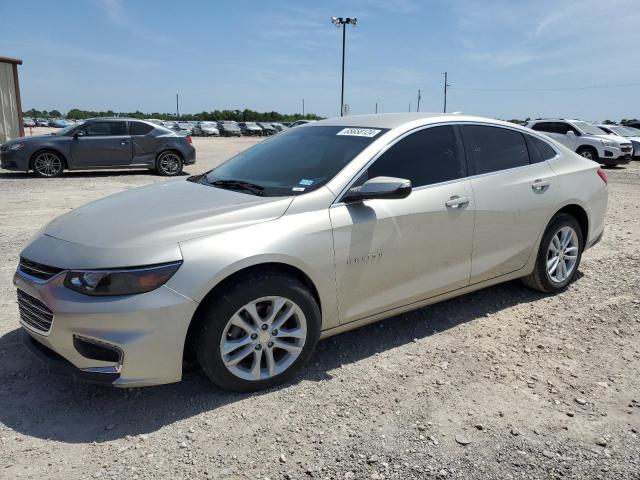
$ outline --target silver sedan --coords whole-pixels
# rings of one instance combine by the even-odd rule
[[[461,115],[389,114],[345,117],[315,122],[274,135],[205,174],[129,190],[78,208],[50,222],[24,248],[14,282],[18,290],[19,315],[28,348],[46,361],[50,370],[77,378],[125,387],[180,381],[184,357],[193,354],[211,380],[222,388],[239,391],[257,390],[285,382],[310,358],[319,339],[508,280],[521,278],[527,286],[548,293],[560,292],[576,277],[582,253],[601,239],[607,202],[607,176],[599,166],[534,131],[510,123]]]

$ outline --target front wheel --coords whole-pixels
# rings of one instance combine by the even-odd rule
[[[181,157],[177,153],[169,151],[170,152],[163,152],[158,158],[156,164],[156,169],[159,174],[165,176],[174,176],[178,175],[182,172],[183,166],[183,162]]]
[[[578,149],[576,153],[583,157],[593,161],[595,162],[599,162],[599,157],[598,153],[594,148],[588,147],[583,147]]]
[[[64,168],[64,162],[60,155],[51,151],[39,152],[32,160],[32,167],[35,174],[40,177],[45,178],[52,178],[60,176]]]
[[[313,353],[320,334],[320,310],[313,296],[304,285],[292,277],[275,273],[252,274],[252,275],[232,284],[206,307],[202,313],[194,338],[194,349],[199,362],[207,376],[217,385],[223,389],[242,392],[256,391],[283,383],[294,375]]]
[[[534,270],[529,276],[523,278],[523,282],[531,288],[548,293],[555,293],[562,290],[575,278],[580,262],[584,246],[584,241],[581,228],[576,219],[568,214],[562,213],[557,215],[552,219],[544,233],[539,249]]]

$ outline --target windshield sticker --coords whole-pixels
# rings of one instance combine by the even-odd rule
[[[376,136],[381,130],[377,129],[359,128],[345,128],[337,133],[336,135],[358,136],[371,138]]]
[[[293,186],[292,191],[298,192],[302,192],[305,191],[305,188],[301,187],[294,187]]]
[[[314,182],[313,180],[305,179],[301,179],[298,185],[311,186]]]

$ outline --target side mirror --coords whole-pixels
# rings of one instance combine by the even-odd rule
[[[343,198],[343,202],[353,202],[371,199],[399,199],[406,198],[412,192],[412,185],[410,180],[398,178],[381,176],[369,180],[359,187],[351,188]]]
[[[74,139],[79,139],[77,138],[85,136],[85,131],[76,131],[73,136]]]
[[[569,137],[572,138],[576,136],[575,132],[571,130],[570,130],[565,134]]]

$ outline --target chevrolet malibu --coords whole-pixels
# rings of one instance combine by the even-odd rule
[[[37,233],[23,251],[14,280],[26,345],[47,363],[49,371],[124,388],[180,381],[184,357],[193,353],[210,379],[224,389],[249,392],[279,384],[290,378],[310,358],[319,339],[505,281],[521,278],[527,286],[551,294],[561,291],[576,277],[582,253],[601,239],[607,200],[607,176],[598,165],[532,130],[500,121],[461,115],[389,114],[345,117],[306,124],[267,139],[208,172],[127,191],[91,203],[56,218]]]

